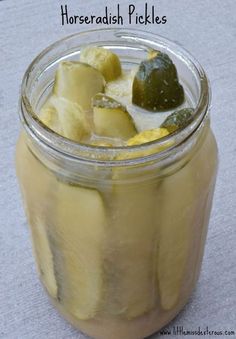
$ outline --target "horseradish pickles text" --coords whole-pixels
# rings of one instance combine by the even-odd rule
[[[167,24],[167,16],[163,16],[157,15],[157,11],[155,6],[145,3],[142,9],[138,8],[133,4],[129,4],[126,10],[127,14],[122,16],[121,12],[123,12],[120,4],[117,4],[115,8],[109,8],[106,5],[103,13],[93,13],[88,15],[83,13],[77,13],[76,15],[71,11],[67,5],[61,5],[61,22],[62,26],[66,25],[70,25],[79,24],[79,25],[86,24],[101,24],[109,26],[112,25],[120,25],[122,26],[126,24],[133,25],[152,25]]]

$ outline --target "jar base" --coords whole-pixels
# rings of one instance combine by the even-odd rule
[[[73,327],[94,339],[143,339],[159,331],[172,321],[186,305],[190,296],[190,294],[171,311],[160,311],[160,308],[156,308],[147,314],[131,320],[111,317],[96,317],[95,319],[87,320],[79,320],[64,310],[63,306],[61,305],[47,293],[51,302],[65,320],[69,322]]]

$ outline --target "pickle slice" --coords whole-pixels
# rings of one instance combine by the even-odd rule
[[[99,47],[87,47],[81,50],[80,58],[80,61],[88,64],[99,70],[102,74],[107,82],[114,80],[120,76],[121,74],[121,64],[118,56],[107,49]]]
[[[95,130],[95,133],[102,136],[118,138],[126,140],[134,136],[137,132],[134,122],[132,118],[127,111],[126,108],[117,101],[110,97],[103,94],[97,94],[93,100],[93,114]]]
[[[57,71],[55,81],[53,92],[59,97],[62,97],[78,104],[85,110],[91,110],[91,100],[93,96],[100,92],[104,92],[105,81],[103,76],[98,70],[87,64],[76,61],[64,61],[60,63]]]
[[[180,106],[184,100],[184,92],[183,88],[179,82],[176,68],[174,64],[167,54],[157,51],[154,56],[146,60],[142,61],[136,74],[133,82],[132,97],[132,102],[138,106],[150,111],[167,110]]]
[[[138,145],[153,141],[164,137],[168,135],[169,133],[167,129],[163,128],[155,128],[157,129],[147,130],[141,132],[133,137],[127,141],[127,145],[129,146]]]
[[[160,127],[165,128],[170,132],[171,133],[172,133],[177,130],[177,129],[186,127],[194,118],[194,109],[192,108],[183,108],[185,109],[178,110],[173,113],[167,117]]]
[[[57,221],[54,231],[54,246],[57,250],[55,257],[55,267],[59,277],[59,296],[62,303],[67,310],[74,316],[79,319],[86,319],[93,318],[98,310],[103,297],[103,253],[104,239],[106,228],[106,218],[103,200],[99,192],[93,189],[70,185],[62,182],[58,182],[58,199],[56,209]]]
[[[80,141],[91,133],[91,128],[89,123],[88,116],[78,104],[70,101],[62,97],[55,97],[52,101],[56,110],[58,117],[62,130],[62,135],[72,140],[76,141]]]

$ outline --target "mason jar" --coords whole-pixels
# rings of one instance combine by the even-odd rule
[[[35,59],[26,71],[22,84],[20,104],[20,116],[22,128],[16,150],[16,166],[24,206],[31,232],[35,257],[40,279],[53,304],[74,326],[92,337],[102,339],[134,339],[143,338],[159,330],[174,318],[187,302],[196,284],[201,266],[215,183],[217,167],[217,147],[210,125],[209,111],[210,99],[209,85],[204,71],[197,61],[181,47],[159,36],[136,30],[113,29],[89,31],[70,36],[50,46]],[[121,147],[104,147],[76,143],[57,134],[44,125],[38,117],[39,110],[52,89],[56,69],[61,60],[78,60],[81,48],[88,44],[107,48],[119,55],[123,68],[129,69],[144,59],[148,49],[152,48],[168,53],[178,70],[180,80],[195,109],[195,119],[187,126],[164,138],[137,146]]]

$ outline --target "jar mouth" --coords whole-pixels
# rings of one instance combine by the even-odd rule
[[[172,152],[194,135],[199,128],[203,125],[209,110],[211,96],[209,82],[204,70],[197,60],[186,50],[180,45],[154,33],[150,33],[137,29],[131,29],[120,28],[116,29],[97,29],[89,30],[68,36],[54,43],[40,53],[32,62],[29,66],[24,75],[21,87],[20,112],[20,118],[25,130],[33,139],[37,143],[39,143],[50,152],[57,153],[74,160],[106,166],[132,165],[139,164],[154,160],[158,161],[169,156]],[[35,84],[35,79],[40,77],[45,70],[59,59],[55,54],[60,53],[60,60],[65,59],[67,55],[61,51],[61,46],[65,46],[69,45],[71,41],[78,40],[78,50],[86,43],[79,43],[80,39],[90,44],[90,36],[96,36],[97,43],[102,45],[112,41],[123,44],[125,49],[126,44],[132,45],[147,50],[151,48],[156,49],[160,48],[168,53],[174,53],[179,60],[187,65],[194,75],[199,85],[199,94],[197,102],[194,112],[194,120],[190,122],[187,126],[172,133],[165,137],[139,145],[112,147],[101,146],[84,144],[70,140],[58,134],[43,124],[33,108],[31,97],[30,90]],[[49,54],[54,51],[53,57],[48,61]]]

